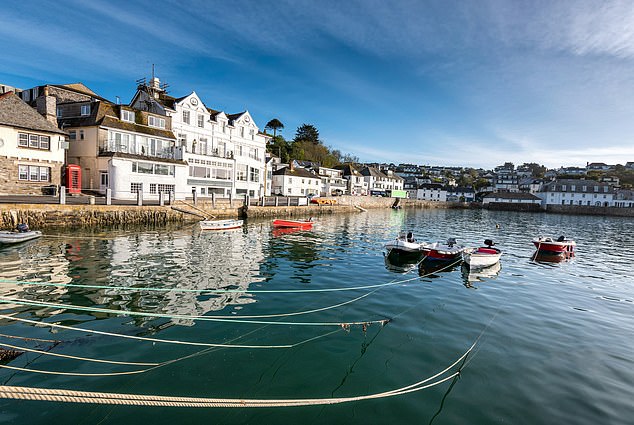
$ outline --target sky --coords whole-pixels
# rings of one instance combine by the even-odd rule
[[[509,161],[517,165],[532,161],[554,169],[563,166],[585,166],[588,161],[621,164],[634,160],[634,1],[539,0],[519,1],[300,0],[76,1],[38,1],[4,0],[0,28],[0,83],[24,89],[43,84],[83,83],[108,100],[130,102],[136,88],[135,80],[151,77],[152,67],[173,96],[180,97],[195,91],[208,107],[234,113],[249,110],[261,130],[272,117],[285,124],[281,135],[291,140],[300,124],[314,124],[326,146],[357,156],[360,161],[491,168]]]

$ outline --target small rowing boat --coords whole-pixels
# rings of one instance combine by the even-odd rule
[[[204,220],[199,222],[200,226],[202,230],[227,230],[240,228],[243,224],[243,220],[235,219],[228,219],[224,220]]]
[[[312,228],[313,224],[312,219],[304,220],[295,220],[277,219],[273,221],[273,227],[280,228],[296,228],[304,230],[308,230]]]
[[[472,268],[481,268],[493,266],[500,260],[502,254],[501,250],[493,247],[494,243],[491,239],[486,239],[484,242],[485,247],[473,248],[468,248],[462,253],[463,261]]]

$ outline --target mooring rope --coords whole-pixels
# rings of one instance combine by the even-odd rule
[[[58,340],[40,339],[41,338],[26,337],[3,334],[0,333],[0,337],[10,338],[14,339],[18,339],[26,341],[49,342],[47,343],[57,343],[62,342]],[[7,318],[13,318],[13,316],[4,316]]]
[[[194,342],[144,337],[102,331],[83,328],[43,322],[0,314],[0,319],[13,320],[38,326],[55,328],[69,330],[79,332],[83,332],[121,338],[137,340],[156,343],[161,343],[182,345],[221,348],[264,349],[291,348],[304,343],[304,340],[297,343],[282,345],[255,345],[233,344]]]
[[[461,370],[454,372],[443,378],[433,382],[428,382],[448,372],[461,361],[466,358],[476,345],[477,341],[472,344],[470,348],[448,367],[433,376],[403,387],[385,392],[348,397],[295,399],[244,399],[177,397],[150,395],[93,392],[9,386],[0,386],[0,397],[13,399],[64,402],[148,406],[213,408],[222,407],[232,408],[279,407],[329,405],[392,397],[418,391],[438,385],[459,375]]]
[[[273,321],[251,320],[245,320],[237,318],[223,318],[195,315],[174,315],[145,312],[136,312],[93,307],[80,306],[69,304],[48,303],[37,301],[31,301],[18,298],[10,298],[0,297],[0,303],[24,305],[33,307],[34,306],[93,312],[112,314],[116,315],[131,316],[150,317],[172,319],[194,320],[231,323],[238,323],[278,325],[311,326],[321,326],[364,325],[379,323],[383,324],[389,320],[387,319],[356,321],[328,322],[291,322]]]
[[[43,355],[65,358],[76,360],[101,363],[124,365],[143,366],[155,366],[161,363],[150,363],[130,362],[107,360],[74,356],[57,353],[54,353],[49,351],[45,351],[19,346],[4,343],[0,343],[0,347],[9,347],[9,348],[23,351],[37,353]]]

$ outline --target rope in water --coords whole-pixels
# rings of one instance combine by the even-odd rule
[[[277,407],[310,406],[339,404],[365,400],[391,397],[418,391],[438,385],[460,374],[460,370],[454,372],[443,378],[428,384],[427,383],[446,373],[467,357],[476,345],[477,341],[454,362],[442,371],[432,376],[404,387],[384,392],[350,397],[297,399],[243,399],[209,398],[176,397],[149,395],[91,392],[42,388],[36,388],[9,386],[0,386],[0,397],[5,398],[25,400],[54,401],[76,403],[87,403],[145,406],[212,408],[224,407],[228,408]]]
[[[36,341],[40,342],[57,343],[61,341],[57,340],[42,339],[38,338],[26,337],[12,335],[4,334],[0,333],[0,337],[2,337],[14,339],[18,339],[26,341]],[[9,318],[14,318],[11,316],[12,317],[6,316],[4,317]]]
[[[23,347],[4,343],[0,343],[0,347],[7,347],[21,351],[37,353],[41,355],[45,355],[83,361],[103,363],[112,364],[124,365],[143,366],[155,366],[161,363],[150,363],[130,362],[107,360],[98,359],[82,357],[67,355]]]
[[[388,319],[358,321],[330,322],[291,322],[273,321],[251,320],[245,320],[237,318],[223,318],[204,316],[174,315],[144,312],[135,312],[93,307],[87,307],[68,304],[48,303],[37,301],[32,301],[16,298],[10,298],[0,297],[0,303],[44,307],[93,312],[112,314],[116,315],[149,317],[173,319],[196,320],[204,321],[238,323],[242,324],[246,323],[253,324],[282,325],[309,326],[329,326],[356,325],[367,325],[376,323],[380,323],[384,324]]]
[[[173,340],[145,337],[115,333],[70,326],[62,325],[54,323],[48,323],[0,314],[0,319],[4,319],[13,320],[38,326],[48,327],[68,330],[121,338],[137,340],[156,343],[161,343],[183,345],[222,348],[235,348],[258,349],[288,348],[292,348],[305,342],[303,341],[294,344],[280,345],[255,345],[233,344],[210,343]]]

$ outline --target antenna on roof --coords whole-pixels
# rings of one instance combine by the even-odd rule
[[[155,77],[155,64],[152,64],[152,81]]]

